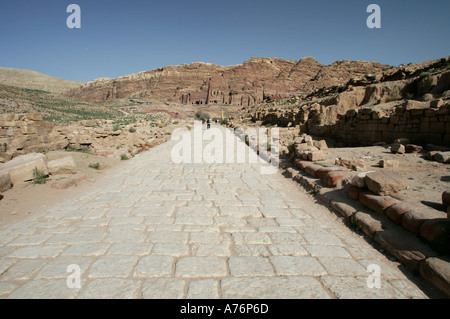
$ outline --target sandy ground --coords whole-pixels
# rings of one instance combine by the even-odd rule
[[[11,189],[1,194],[3,197],[0,201],[0,226],[23,220],[35,212],[39,208],[52,205],[73,197],[75,192],[82,191],[83,187],[93,183],[97,178],[112,168],[120,165],[123,161],[91,154],[77,152],[55,151],[46,154],[49,161],[69,156],[72,156],[76,164],[78,173],[86,175],[87,179],[74,186],[67,189],[60,190],[54,189],[51,186],[55,181],[73,177],[72,175],[60,175],[50,176],[46,184],[35,185],[31,183],[24,183],[16,185]],[[94,164],[96,163],[102,164],[105,168],[101,170],[97,170],[89,167],[89,164]]]
[[[442,193],[447,190],[450,190],[450,165],[440,163],[426,159],[424,154],[392,154],[387,146],[373,146],[371,147],[343,148],[331,148],[326,151],[327,155],[327,160],[323,163],[334,167],[335,159],[339,157],[349,159],[364,160],[366,163],[366,171],[393,171],[406,180],[408,184],[408,189],[398,193],[406,198],[416,201],[420,201],[428,206],[445,211],[442,205]],[[397,160],[401,164],[396,168],[381,168],[378,164],[381,159],[390,160]]]

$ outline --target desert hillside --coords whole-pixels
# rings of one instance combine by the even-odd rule
[[[83,84],[83,82],[79,82],[61,79],[44,74],[35,71],[1,67],[0,68],[0,84],[11,86],[15,86],[28,89],[41,90],[53,93],[60,93],[67,90],[76,88]]]

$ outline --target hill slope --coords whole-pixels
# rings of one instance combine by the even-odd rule
[[[0,84],[11,86],[15,86],[28,89],[41,90],[53,93],[61,93],[67,90],[73,89],[78,87],[84,84],[83,82],[79,82],[67,80],[62,79],[43,74],[35,71],[18,69],[10,68],[0,67]]]

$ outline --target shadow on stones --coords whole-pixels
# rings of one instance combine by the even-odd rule
[[[450,176],[442,176],[440,179],[440,181],[446,182],[450,182]]]
[[[427,206],[440,211],[447,212],[446,208],[443,204],[434,202],[426,201],[421,201],[421,203]]]

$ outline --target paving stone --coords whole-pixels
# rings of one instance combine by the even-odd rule
[[[233,248],[234,252],[239,256],[261,256],[265,257],[270,255],[270,253],[266,245],[235,245]]]
[[[229,244],[193,244],[192,247],[192,254],[196,256],[218,256],[216,257],[225,256],[230,256],[231,254]]]
[[[373,288],[369,288],[367,284],[367,277],[351,277],[329,276],[325,276],[320,279],[326,288],[330,290],[337,298],[342,299],[404,299],[404,295],[399,293],[386,282],[381,282],[381,289]]]
[[[274,272],[268,258],[260,257],[230,257],[228,261],[231,276],[242,277],[265,276],[273,276]]]
[[[178,260],[176,267],[176,276],[184,278],[201,277],[223,277],[227,275],[227,269],[225,259],[217,257],[185,257]]]
[[[12,264],[2,272],[1,276],[1,280],[9,281],[18,280],[28,280],[32,278],[48,261],[44,259],[24,259]]]
[[[153,255],[161,255],[172,256],[176,257],[187,256],[189,253],[189,246],[185,244],[169,243],[155,243],[152,252]]]
[[[219,299],[219,282],[214,279],[200,279],[196,280],[190,282],[188,288],[187,299]]]
[[[362,276],[367,275],[367,271],[362,265],[355,261],[347,258],[325,257],[318,257],[319,261],[324,267],[328,274],[332,275],[341,276],[349,275],[352,276]]]
[[[90,257],[78,256],[65,256],[61,257],[58,257],[47,262],[41,270],[37,274],[34,279],[45,279],[68,278],[70,275],[72,273],[67,271],[69,265],[78,265],[80,268],[80,275],[82,276],[93,262],[94,258]]]
[[[79,293],[79,289],[69,289],[65,280],[58,279],[46,280],[42,279],[40,280],[36,280],[28,281],[13,292],[6,298],[11,299],[70,299],[75,298],[78,293]]]
[[[15,283],[11,282],[0,282],[0,298],[4,298],[7,296],[16,289],[19,285]]]
[[[238,245],[247,244],[251,245],[256,244],[271,244],[271,239],[268,234],[260,233],[248,233],[244,232],[246,233],[234,233],[232,236],[235,244]]]
[[[181,232],[163,231],[157,231],[150,233],[149,236],[150,241],[155,243],[159,242],[172,243],[187,243],[188,239],[188,233]]]
[[[142,232],[130,230],[123,230],[121,231],[113,231],[108,234],[103,240],[105,242],[115,243],[119,242],[138,243],[143,242],[146,238],[147,236]]]
[[[46,245],[44,246],[29,246],[17,249],[11,252],[7,257],[18,258],[48,258],[55,257],[61,253],[66,247],[65,245]]]
[[[262,216],[258,209],[256,207],[250,206],[222,206],[224,207],[220,207],[220,215],[223,216],[231,216],[239,218],[252,217],[258,217]]]
[[[178,299],[183,298],[184,294],[185,284],[186,286],[185,280],[176,278],[151,278],[153,279],[148,279],[143,283],[142,292],[144,299]]]
[[[83,299],[133,299],[140,298],[140,289],[141,283],[138,281],[130,279],[114,278],[98,278],[90,281],[82,290],[78,298]]]
[[[111,245],[112,244],[106,243],[89,243],[85,244],[76,244],[69,247],[60,255],[68,255],[89,256],[99,256],[104,255]]]
[[[308,251],[311,256],[316,257],[338,257],[351,258],[350,254],[343,248],[338,246],[333,246],[311,245],[304,245],[303,247]]]
[[[131,274],[137,263],[139,258],[135,256],[113,255],[107,255],[99,258],[93,263],[88,272],[88,277],[91,278],[119,277],[124,278],[128,277]]]
[[[141,256],[145,256],[150,254],[152,250],[154,244],[142,242],[138,243],[124,243],[118,242],[120,243],[115,243],[110,246],[112,247],[108,250],[108,254],[115,255],[122,255]]]
[[[274,266],[277,275],[301,275],[316,276],[325,275],[326,273],[325,269],[320,264],[317,259],[311,257],[305,256],[271,256],[270,260]]]
[[[139,278],[157,277],[168,276],[173,273],[173,267],[175,259],[169,256],[156,256],[150,255],[141,258],[134,271],[133,276]]]
[[[225,278],[221,280],[222,297],[226,299],[289,299],[328,299],[329,297],[326,291],[316,279],[312,277],[296,277],[263,277],[241,278]]]

